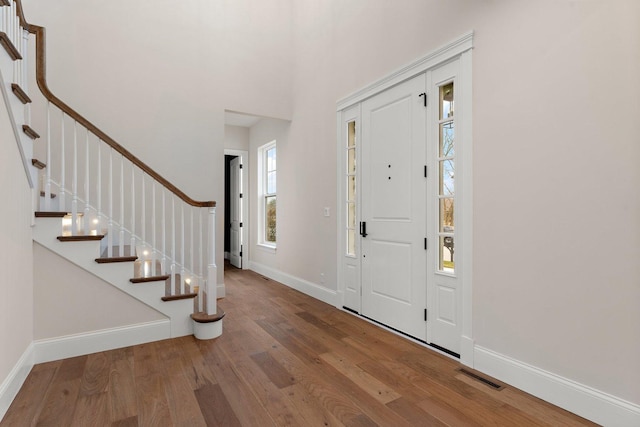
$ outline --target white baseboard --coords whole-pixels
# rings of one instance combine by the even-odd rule
[[[217,298],[224,298],[226,295],[226,288],[224,283],[220,284],[221,283],[217,284],[217,295],[216,293]]]
[[[0,385],[0,421],[1,421],[18,393],[34,364],[34,346],[32,342],[24,352],[7,377]]]
[[[126,326],[54,338],[34,341],[35,352],[34,363],[41,363],[103,351],[170,338],[171,334],[171,324],[170,319],[156,321]]]
[[[336,306],[338,301],[337,292],[297,277],[288,274],[278,270],[255,262],[250,262],[249,269],[255,272],[299,291],[303,293],[333,306]]]
[[[474,368],[540,398],[599,424],[611,427],[621,427],[640,426],[640,406],[595,389],[519,361],[479,346],[475,346],[474,357]]]

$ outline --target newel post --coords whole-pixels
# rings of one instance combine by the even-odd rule
[[[206,299],[207,315],[215,315],[217,308],[217,277],[216,254],[215,245],[216,247],[216,234],[215,230],[216,218],[216,207],[209,207],[208,224],[209,233],[208,240],[208,247],[207,288]]]

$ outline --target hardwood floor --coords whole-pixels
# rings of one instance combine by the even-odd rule
[[[226,312],[223,335],[215,340],[197,341],[191,336],[151,343],[36,365],[0,425],[5,426],[261,426],[570,426],[594,425],[587,421],[507,385],[499,391],[458,371],[459,363],[383,330],[362,320],[254,273],[230,269],[225,273],[226,297],[218,302]]]

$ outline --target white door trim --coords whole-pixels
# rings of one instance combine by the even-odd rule
[[[230,149],[224,149],[224,155],[237,156],[241,158],[242,170],[241,168],[242,184],[242,190],[243,198],[242,209],[243,229],[241,241],[242,249],[242,269],[248,269],[249,261],[249,245],[247,245],[249,233],[248,207],[250,198],[249,195],[249,185],[248,187],[249,178],[248,174],[249,168],[249,151]]]
[[[456,177],[460,193],[458,202],[462,210],[457,216],[459,239],[464,246],[459,255],[461,260],[458,275],[461,281],[462,303],[462,327],[460,353],[460,361],[467,366],[474,367],[474,350],[472,314],[472,210],[472,128],[471,113],[472,71],[471,52],[473,48],[473,32],[469,32],[379,80],[339,100],[336,105],[338,129],[337,140],[338,165],[343,165],[343,149],[342,128],[344,124],[341,115],[343,111],[395,85],[419,74],[427,72],[455,58],[460,61],[460,73],[457,79],[457,84],[462,98],[458,101],[464,106],[465,114],[457,119],[460,132],[464,139],[464,148],[458,152],[458,159],[461,176]],[[338,294],[344,294],[344,272],[342,266],[343,247],[338,245]],[[338,202],[337,206],[341,206],[344,199],[344,190],[339,167],[338,176]],[[345,220],[342,217],[344,213],[338,217],[338,243],[343,242]]]

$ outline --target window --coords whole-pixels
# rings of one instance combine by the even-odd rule
[[[455,165],[454,128],[454,83],[451,82],[439,87],[439,144],[438,153],[439,175],[438,197],[439,201],[439,227],[438,231],[439,263],[439,270],[452,273],[455,271],[454,252],[454,235],[455,227],[454,216],[455,194]]]
[[[347,220],[347,231],[346,254],[352,256],[356,256],[356,121],[350,121],[347,125],[347,168],[346,172],[347,198],[346,202]]]
[[[277,155],[276,146],[276,141],[264,145],[258,149],[259,165],[259,186],[260,190],[259,199],[260,212],[259,227],[259,239],[258,243],[266,246],[275,247],[277,238],[276,225],[276,220],[277,216],[276,211],[276,178],[277,170],[276,159]]]

